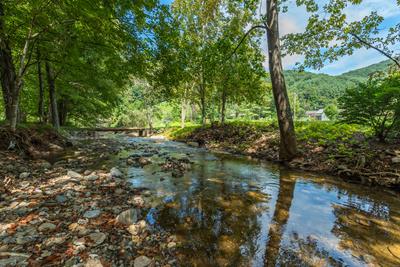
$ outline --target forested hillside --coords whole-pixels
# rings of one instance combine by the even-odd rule
[[[285,77],[287,82],[288,88],[294,102],[293,104],[297,106],[300,117],[306,110],[313,110],[323,108],[330,104],[335,104],[338,97],[342,95],[346,88],[353,86],[360,82],[365,82],[370,74],[379,71],[386,71],[391,63],[388,60],[366,67],[354,70],[348,72],[337,76],[333,76],[325,74],[318,74],[309,72],[285,71]]]

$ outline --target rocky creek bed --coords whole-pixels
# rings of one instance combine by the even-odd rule
[[[47,160],[28,160],[13,152],[0,152],[0,174],[3,185],[0,206],[0,266],[85,266],[89,267],[110,266],[133,266],[137,267],[154,266],[176,266],[175,256],[177,243],[176,237],[167,232],[153,229],[143,219],[149,207],[143,196],[151,194],[143,188],[134,188],[127,182],[126,177],[120,167],[103,164],[119,151],[128,148],[129,144],[119,142],[115,139],[98,139],[90,141],[76,142],[75,146],[62,154],[64,158],[57,156],[51,157]],[[128,159],[128,164],[147,165],[146,158]],[[171,161],[166,162],[167,169]]]

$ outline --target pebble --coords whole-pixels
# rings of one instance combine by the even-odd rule
[[[174,242],[169,242],[167,246],[169,249],[175,248],[176,247],[176,243]]]
[[[116,219],[119,223],[129,225],[135,224],[137,222],[138,218],[136,209],[131,209],[124,211],[118,215]]]
[[[94,242],[94,246],[97,246],[101,244],[105,241],[106,237],[107,237],[106,234],[100,232],[98,233],[93,233],[89,235],[89,238]]]
[[[85,178],[86,180],[93,181],[97,180],[99,177],[99,176],[95,174],[91,174],[87,176],[85,176]]]
[[[77,179],[82,178],[82,175],[74,171],[70,170],[68,171],[67,172],[67,176],[71,178],[75,178]]]
[[[142,197],[140,196],[135,196],[132,201],[132,204],[136,205],[134,206],[142,207],[144,205],[144,201]]]
[[[392,159],[392,163],[396,163],[394,164],[400,163],[400,157],[395,157],[393,158]]]
[[[118,169],[119,168],[114,167],[110,170],[110,173],[111,177],[115,178],[119,178],[123,176],[122,172]]]
[[[49,223],[45,223],[41,224],[38,228],[38,230],[42,232],[51,231],[55,230],[56,226],[55,224]]]
[[[45,246],[50,247],[52,246],[61,244],[65,242],[66,238],[65,236],[61,237],[51,237],[47,239],[44,243]]]
[[[135,257],[134,263],[134,267],[145,267],[149,266],[152,262],[152,260],[145,256],[140,256],[136,258]]]
[[[103,267],[103,265],[99,259],[89,258],[86,263],[85,266],[86,267]]]
[[[31,174],[28,172],[24,172],[20,173],[19,177],[20,179],[24,179],[28,178]]]
[[[89,218],[89,219],[98,217],[100,215],[101,211],[98,209],[94,209],[96,210],[90,210],[85,212],[83,215],[85,218]]]
[[[61,204],[66,202],[67,200],[66,196],[62,195],[58,195],[56,196],[56,200],[58,203],[62,203]]]

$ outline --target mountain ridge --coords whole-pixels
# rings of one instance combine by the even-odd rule
[[[309,72],[300,72],[292,70],[288,70],[284,71],[286,81],[288,88],[289,94],[296,95],[303,110],[311,110],[323,108],[330,104],[336,104],[337,100],[348,87],[355,86],[359,83],[367,80],[370,74],[379,71],[385,71],[391,63],[388,59],[384,61],[361,68],[349,71],[340,75],[335,76],[321,73],[320,74]]]

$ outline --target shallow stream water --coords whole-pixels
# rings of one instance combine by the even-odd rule
[[[400,201],[399,194],[385,189],[346,183],[338,179],[306,173],[290,171],[279,166],[238,156],[214,153],[202,149],[190,147],[184,144],[159,139],[141,138],[130,138],[126,140],[142,148],[124,154],[134,153],[150,157],[153,163],[142,168],[128,167],[129,179],[133,186],[148,188],[152,193],[148,200],[152,207],[146,217],[147,222],[156,228],[160,227],[176,234],[180,243],[178,260],[181,266],[400,266]],[[193,162],[191,169],[183,177],[173,178],[170,173],[161,171],[159,165],[165,156],[176,158],[188,158]],[[156,155],[147,151],[157,151]]]

